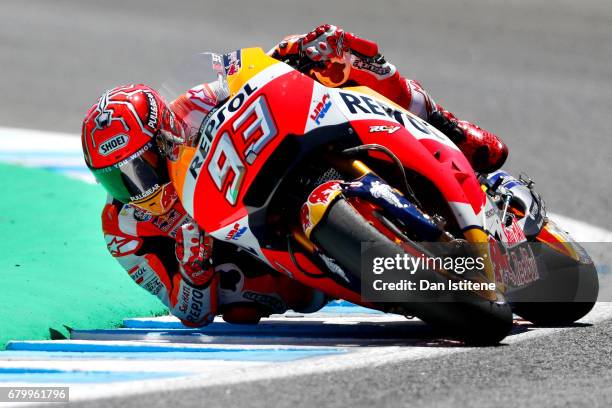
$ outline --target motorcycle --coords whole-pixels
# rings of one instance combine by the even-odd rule
[[[587,252],[549,219],[531,180],[500,171],[487,175],[477,175],[456,145],[435,127],[367,87],[328,88],[286,63],[272,58],[258,48],[246,48],[224,54],[202,53],[187,65],[187,69],[163,86],[162,93],[171,100],[197,85],[209,82],[225,90],[228,98],[204,117],[180,117],[186,128],[186,142],[177,146],[169,164],[170,175],[185,209],[203,229],[217,239],[236,245],[273,269],[327,294],[368,308],[417,317],[471,344],[496,344],[509,334],[513,326],[513,312],[537,324],[568,324],[584,316],[594,305],[598,292],[597,271]],[[459,281],[494,283],[493,287],[458,291],[436,290],[398,293],[394,299],[375,299],[362,294],[370,286],[371,265],[364,265],[364,258],[402,256],[455,258],[469,254],[482,255],[484,270],[461,275],[442,267],[418,271],[419,279],[437,283]]]

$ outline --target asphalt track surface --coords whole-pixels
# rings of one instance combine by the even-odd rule
[[[320,23],[331,22],[378,42],[388,59],[397,65],[404,75],[420,80],[436,99],[459,116],[474,121],[502,136],[511,148],[508,170],[527,172],[535,181],[551,210],[612,230],[610,113],[612,109],[612,9],[608,0],[588,1],[545,0],[501,2],[484,0],[444,1],[345,1],[253,2],[143,1],[34,1],[4,0],[0,6],[0,125],[78,133],[83,114],[103,90],[124,82],[161,83],[174,63],[186,55],[205,50],[224,50],[257,45],[268,48],[286,34],[305,31]],[[87,406],[269,406],[454,406],[537,405],[560,406],[609,406],[612,401],[611,322],[577,328],[522,343],[357,370],[162,393],[142,397],[82,403]]]
[[[580,325],[558,334],[510,345],[472,350],[434,358],[412,359],[372,367],[322,373],[304,376],[294,376],[235,384],[146,394],[130,398],[120,398],[74,403],[69,405],[92,408],[127,407],[192,407],[199,406],[222,407],[442,407],[568,407],[609,407],[612,403],[612,322],[608,321],[596,326]]]

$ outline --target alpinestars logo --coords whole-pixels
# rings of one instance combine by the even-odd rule
[[[135,252],[140,246],[141,242],[136,239],[131,239],[127,237],[124,237],[111,234],[105,234],[105,239],[109,252],[114,256],[124,256]]]

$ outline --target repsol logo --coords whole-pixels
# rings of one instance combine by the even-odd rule
[[[101,143],[98,150],[100,154],[106,156],[115,151],[127,145],[129,138],[126,134],[119,134]]]
[[[398,110],[377,101],[365,95],[351,94],[344,92],[339,93],[349,113],[354,115],[365,114],[371,114],[378,115],[382,117],[387,117],[400,123],[401,125],[406,126],[410,123],[415,128],[419,131],[425,134],[430,134],[432,133],[427,127],[426,123],[416,119]]]
[[[201,140],[200,148],[204,157],[206,157],[214,138],[216,131],[225,121],[229,115],[238,111],[243,105],[246,99],[254,93],[259,87],[253,87],[247,83],[239,93],[235,95],[232,99],[217,110],[216,113],[205,122]]]
[[[204,294],[203,292],[197,289],[188,287],[189,286],[184,285],[182,289],[181,298],[181,304],[179,308],[180,311],[186,314],[184,319],[191,322],[196,323],[200,321],[203,310],[204,304],[203,302]]]

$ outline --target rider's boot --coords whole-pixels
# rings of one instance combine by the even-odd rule
[[[500,168],[506,160],[508,153],[508,148],[499,137],[494,134],[483,129],[476,125],[466,121],[459,120],[450,112],[445,110],[438,105],[438,109],[430,114],[428,121],[446,135],[460,148],[467,158],[475,171],[481,173],[490,173]]]
[[[217,266],[215,270],[220,273],[219,294],[219,313],[228,323],[247,324],[257,324],[262,317],[267,317],[273,314],[281,314],[290,309],[302,313],[309,313],[317,311],[325,305],[328,300],[324,294],[306,286],[295,280],[281,274],[257,273],[246,273],[233,263],[225,263]]]

